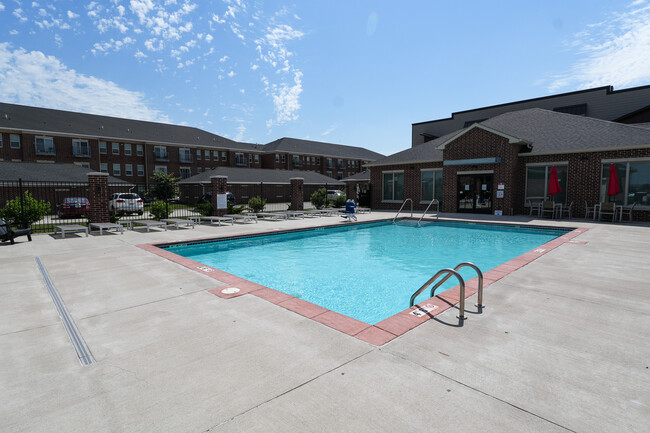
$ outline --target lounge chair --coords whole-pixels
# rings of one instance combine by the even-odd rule
[[[556,213],[555,208],[555,202],[553,201],[544,201],[542,204],[541,211],[541,215],[539,216],[543,217],[548,213],[550,213],[552,218],[555,218]]]
[[[0,242],[10,241],[12,245],[15,243],[14,238],[21,236],[26,236],[31,243],[31,229],[26,229],[12,230],[11,227],[0,218]]]
[[[527,201],[527,205],[529,208],[529,216],[533,216],[533,212],[537,214],[537,216],[541,216],[541,204],[540,202],[536,202],[534,203],[530,200]]]
[[[134,226],[142,226],[146,227],[148,233],[149,231],[150,233],[150,228],[155,227],[160,227],[164,228],[165,232],[167,229],[167,223],[166,223],[162,221],[146,220],[133,220],[132,222],[131,220],[132,228],[133,230]]]
[[[171,226],[172,225],[174,226],[177,231],[181,225],[187,226],[193,228],[194,230],[195,226],[195,221],[189,220],[190,219],[174,218],[169,218],[165,219],[161,219],[161,221],[166,223]]]
[[[605,202],[600,204],[598,216],[598,221],[601,221],[602,216],[605,215],[611,215],[612,217],[612,222],[616,221],[616,216],[617,212],[615,203],[613,202]]]
[[[357,220],[357,218],[355,214],[356,208],[355,202],[351,200],[347,202],[346,201],[346,205],[345,210],[340,210],[339,212],[344,214],[340,216],[348,221]]]
[[[585,219],[589,219],[590,217],[593,219],[595,219],[595,214],[594,207],[589,206],[588,202],[586,200],[585,203]]]
[[[250,214],[226,214],[223,216],[233,218],[233,221],[241,221],[242,223],[246,223],[249,221],[254,221],[256,224],[258,219],[256,215]]]

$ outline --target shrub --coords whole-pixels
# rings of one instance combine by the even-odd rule
[[[326,198],[327,190],[324,188],[320,188],[311,195],[310,200],[312,204],[315,208],[320,209],[324,207],[326,202]]]
[[[19,196],[13,200],[9,200],[4,208],[0,212],[0,216],[11,226],[18,226],[23,224],[27,227],[43,218],[50,213],[51,209],[50,203],[44,200],[39,201],[33,198],[29,191],[25,191],[23,195],[23,204],[21,207],[21,200]]]
[[[344,207],[346,203],[347,200],[345,191],[343,194],[338,196],[335,196],[332,200],[332,206],[335,207]]]
[[[230,214],[240,214],[243,212],[244,208],[244,206],[236,206],[230,203],[228,203],[228,208],[227,213]]]
[[[197,204],[195,208],[201,215],[206,216],[211,216],[213,212],[213,207],[211,201],[207,201],[202,203]]]
[[[251,198],[248,202],[248,208],[253,212],[261,212],[264,208],[266,204],[266,199],[262,199],[262,198],[258,196]]]
[[[153,215],[154,219],[159,220],[168,218],[169,214],[170,214],[169,207],[165,202],[159,200],[154,202],[150,205],[149,212]]]

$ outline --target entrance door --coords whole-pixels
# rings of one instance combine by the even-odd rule
[[[492,194],[493,174],[467,174],[465,175],[458,175],[458,212],[481,213],[492,213]]]

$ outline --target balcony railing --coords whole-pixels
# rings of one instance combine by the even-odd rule
[[[154,160],[160,162],[168,162],[169,160],[169,154],[166,152],[154,152]]]

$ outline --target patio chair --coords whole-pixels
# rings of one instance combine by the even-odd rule
[[[541,212],[541,217],[543,217],[548,213],[550,213],[552,218],[555,218],[555,202],[553,201],[548,201],[548,200],[543,202]]]
[[[31,229],[26,229],[12,230],[9,224],[5,223],[0,217],[0,242],[10,241],[12,245],[15,243],[14,238],[21,236],[26,236],[31,243]]]
[[[587,201],[585,201],[585,219],[590,219],[588,218],[595,219],[594,207],[589,205]]]
[[[527,205],[529,208],[529,216],[532,216],[534,212],[535,214],[536,212],[537,216],[541,216],[541,207],[539,202],[533,203],[530,199],[528,200],[527,201]]]
[[[605,202],[600,204],[600,207],[598,217],[598,221],[601,221],[602,216],[605,215],[611,215],[612,217],[612,221],[613,223],[616,219],[616,206],[614,202]]]
[[[342,213],[341,217],[347,220],[348,221],[354,220],[356,222],[357,218],[355,214],[356,210],[356,206],[354,202],[355,201],[349,200],[346,204],[345,210],[338,211]]]
[[[636,204],[637,203],[633,203],[630,207],[625,208],[621,208],[621,217],[620,215],[621,221],[622,221],[625,216],[628,216],[629,217],[629,221],[632,222],[633,214],[633,210]]]
[[[562,207],[560,217],[568,216],[569,219],[573,218],[572,217],[572,209],[574,202],[573,204],[573,200],[568,206],[564,207]]]

